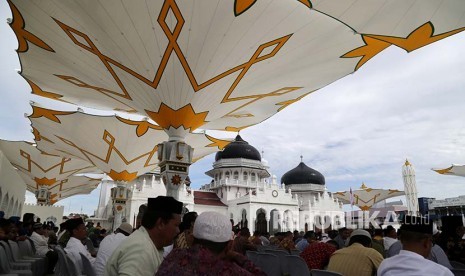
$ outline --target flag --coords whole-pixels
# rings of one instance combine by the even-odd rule
[[[354,204],[354,197],[351,187],[350,188],[350,193],[349,191],[350,195],[350,203],[352,207]]]

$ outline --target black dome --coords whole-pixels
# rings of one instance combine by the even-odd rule
[[[223,151],[216,152],[215,161],[219,161],[220,159],[239,158],[261,161],[261,156],[258,150],[252,146],[242,139],[240,135],[237,135],[234,141],[233,141],[225,147]]]
[[[290,184],[316,184],[325,185],[325,179],[323,175],[319,172],[307,166],[302,162],[298,166],[284,174],[281,179],[281,183]]]

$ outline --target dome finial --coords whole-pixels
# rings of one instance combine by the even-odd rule
[[[407,160],[409,159],[406,159],[405,164],[405,166],[407,166],[411,165],[409,161]]]
[[[367,187],[364,182],[362,182],[362,186],[359,188],[363,189],[367,189]]]
[[[304,156],[300,155],[301,162],[303,162],[303,157]]]

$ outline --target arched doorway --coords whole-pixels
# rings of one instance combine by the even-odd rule
[[[240,228],[248,228],[247,212],[244,208],[242,211],[241,217]]]
[[[264,209],[260,209],[258,210],[257,211],[257,217],[255,227],[255,231],[259,231],[260,233],[264,233],[268,232],[267,225],[266,215],[266,211]]]
[[[270,211],[269,231],[269,232],[272,236],[273,235],[278,232],[281,232],[281,228],[280,215],[278,210],[276,209],[274,209]]]

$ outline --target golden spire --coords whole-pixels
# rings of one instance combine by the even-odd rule
[[[359,188],[363,189],[367,189],[367,186],[363,183],[365,182],[362,182],[362,186]]]
[[[406,159],[405,164],[405,166],[407,166],[411,165],[409,161],[407,160],[409,159]]]

